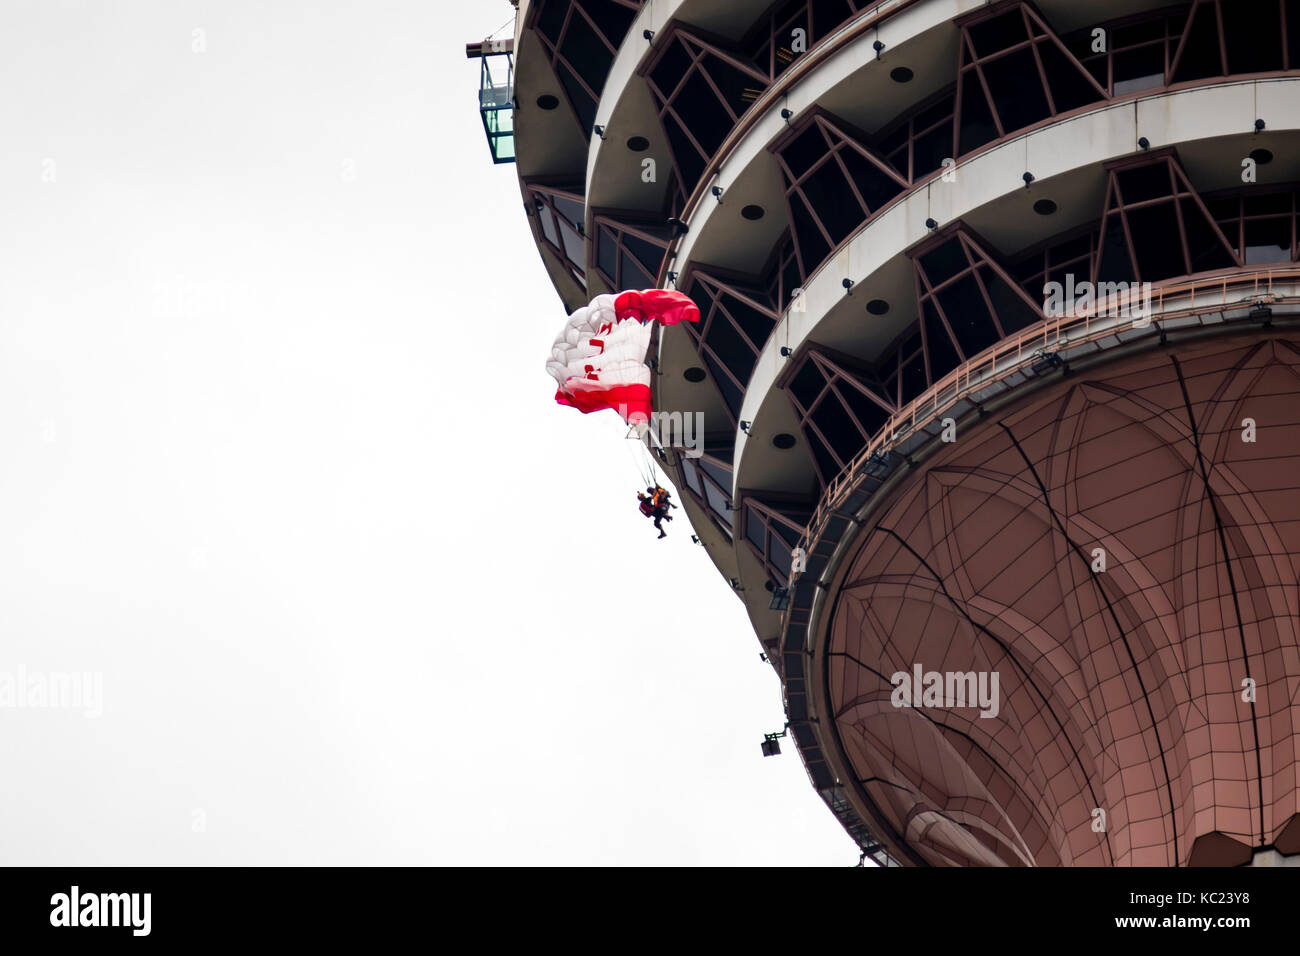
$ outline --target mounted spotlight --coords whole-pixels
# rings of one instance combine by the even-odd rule
[[[875,51],[877,59],[880,59],[882,53],[886,46],[884,43],[877,39],[877,40],[873,42],[873,50]]]
[[[783,346],[779,349],[781,357],[789,357],[793,354],[791,348]]]
[[[1025,184],[1025,186],[1027,189],[1036,178],[1029,172],[1027,171],[1023,174],[1022,179]]]
[[[743,420],[739,422],[739,426],[742,432],[748,434],[751,426],[752,422],[748,420]]]
[[[764,757],[779,755],[780,751],[779,739],[788,735],[789,724],[787,723],[781,732],[765,734],[762,744],[762,753]]]
[[[1261,118],[1257,118],[1254,123],[1254,129],[1256,133],[1262,132],[1266,127],[1266,122]]]
[[[729,578],[729,582],[734,591],[741,592],[745,590],[737,578],[731,577],[733,578]]]
[[[794,114],[790,109],[786,108],[782,108],[780,112],[780,117],[788,123]]]
[[[877,450],[868,459],[865,470],[867,476],[876,479],[884,479],[896,468],[900,456],[891,451],[882,452]]]
[[[1249,316],[1250,320],[1260,322],[1267,326],[1271,325],[1271,321],[1273,314],[1271,307],[1263,300],[1257,300],[1254,304]]]
[[[655,32],[649,29],[645,29],[642,34],[644,39],[648,42],[652,41],[655,34]]]
[[[1043,375],[1064,366],[1063,360],[1057,352],[1048,352],[1040,350],[1031,366],[1031,371],[1036,375]]]
[[[1145,151],[1150,149],[1151,144],[1148,138],[1144,136],[1138,139],[1138,144],[1139,148]]]
[[[679,218],[673,217],[666,220],[666,225],[668,225],[672,231],[674,238],[684,235],[688,230],[687,225]]]
[[[593,131],[597,136],[603,140],[605,137],[605,130],[604,126],[598,124],[593,126]]]
[[[693,544],[702,545],[700,538],[697,535],[693,534],[690,537]]]
[[[938,228],[938,222],[932,218],[926,218],[925,225],[927,229],[932,231]]]
[[[668,283],[675,285],[678,277],[678,273],[674,271],[669,271],[666,276]]]
[[[851,290],[854,284],[854,280],[845,277],[842,281],[842,286],[848,295],[852,295]]]
[[[722,187],[714,185],[711,189],[711,193],[720,205],[722,202],[722,198],[724,191]]]

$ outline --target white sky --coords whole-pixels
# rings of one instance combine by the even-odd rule
[[[638,478],[616,426],[553,405],[544,361],[563,314],[527,230],[512,166],[492,167],[475,105],[478,63],[464,59],[464,43],[494,30],[511,12],[503,2],[242,0],[5,0],[0,7],[0,596],[0,674],[102,673],[103,717],[71,709],[0,707],[0,862],[18,864],[355,863],[854,864],[858,852],[813,791],[791,743],[776,760],[759,756],[761,734],[783,725],[780,692],[740,606],[680,520],[662,542],[634,508]],[[193,30],[203,29],[207,52],[193,53]]]

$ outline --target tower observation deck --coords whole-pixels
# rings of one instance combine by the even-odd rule
[[[512,148],[526,219],[560,300],[571,311],[602,291],[677,287],[700,306],[701,322],[664,329],[654,343],[656,409],[704,416],[703,455],[670,452],[667,466],[697,535],[747,611],[760,646],[781,678],[789,730],[814,787],[862,849],[882,864],[1178,866],[1300,862],[1300,0],[1036,0],[521,0],[510,45],[509,77],[493,72],[488,106],[512,125],[485,126],[499,160]]]

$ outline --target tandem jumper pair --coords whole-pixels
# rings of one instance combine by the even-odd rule
[[[660,539],[666,537],[666,532],[661,525],[663,520],[672,521],[672,516],[667,512],[671,508],[678,507],[670,501],[671,496],[669,491],[657,485],[652,487],[647,487],[646,493],[637,493],[640,512],[647,517],[652,517]]]

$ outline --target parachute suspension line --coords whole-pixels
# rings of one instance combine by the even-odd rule
[[[654,464],[650,451],[644,438],[629,433],[628,438],[629,442],[635,438],[637,447],[628,449],[633,465],[636,469],[643,487],[653,488],[659,484],[656,476]]]
[[[656,488],[662,487],[655,461],[656,452],[660,460],[666,460],[666,451],[655,428],[651,427],[645,431],[644,450],[644,457],[647,482],[647,487]],[[661,353],[665,325],[656,322],[652,330],[652,338],[654,345],[655,358],[651,368],[654,375],[662,374],[658,368],[658,357]]]
[[[642,453],[645,469],[645,474],[647,487],[652,488],[661,487],[661,482],[659,478],[653,455],[648,445],[643,445]],[[649,433],[653,437],[653,431]]]
[[[649,442],[638,442],[640,448],[638,460],[642,481],[647,488],[659,487],[660,483],[653,456],[650,450]]]
[[[656,455],[661,459],[665,458],[665,450],[653,429],[647,429],[641,434],[639,426],[633,426],[633,430],[628,433],[628,440],[636,439],[637,449],[629,449],[644,487],[651,489],[663,486],[656,461]]]

